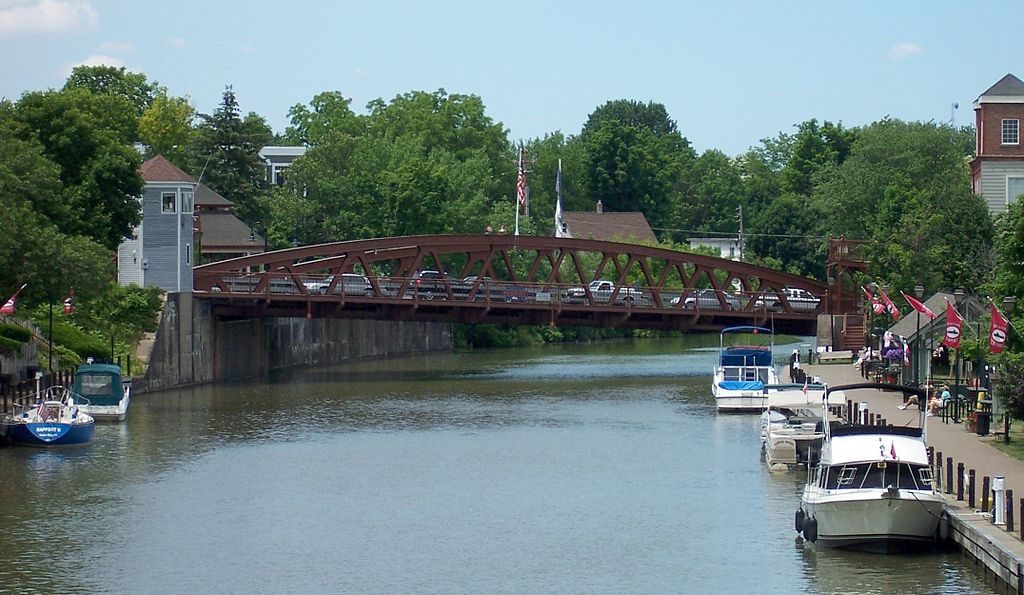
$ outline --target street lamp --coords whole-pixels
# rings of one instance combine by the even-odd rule
[[[827,277],[828,291],[828,300],[830,319],[830,333],[831,351],[836,351],[835,333],[833,288],[836,280],[831,276]]]
[[[1011,295],[1009,295],[1003,298],[1003,308],[1008,321],[1011,314],[1015,307],[1016,297]],[[1009,413],[1004,411],[1003,418],[1004,423],[1003,434],[1003,442],[1008,443],[1010,439],[1009,432],[1010,420]],[[1012,326],[1007,325],[1006,342],[1008,345],[1012,330]]]
[[[916,317],[916,325],[914,357],[914,381],[916,386],[920,386],[920,354],[921,348],[920,325],[920,312],[915,307]],[[924,288],[922,284],[918,283],[913,290],[919,302],[922,298],[924,293]]]
[[[956,355],[954,363],[955,373],[954,396],[959,398],[960,378],[960,360],[961,348],[958,346],[956,350]],[[956,288],[954,291],[954,307],[959,317],[960,314],[960,305],[965,301],[965,292],[963,288]]]

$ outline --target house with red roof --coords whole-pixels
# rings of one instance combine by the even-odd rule
[[[118,280],[121,285],[157,286],[167,291],[191,291],[193,286],[193,268],[196,254],[213,255],[237,256],[264,251],[265,241],[227,210],[231,203],[158,154],[141,165],[140,172],[145,182],[141,198],[142,221],[135,229],[132,237],[122,242],[117,251]]]

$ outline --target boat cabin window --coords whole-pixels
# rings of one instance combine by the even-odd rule
[[[827,471],[827,478],[819,482],[827,489],[850,489],[867,488],[884,489],[891,485],[900,489],[928,489],[931,484],[931,470],[926,466],[888,461],[877,462],[843,466],[838,469],[831,469]]]
[[[107,395],[113,393],[113,377],[109,374],[84,374],[79,376],[80,380],[80,392],[83,396],[94,395]]]

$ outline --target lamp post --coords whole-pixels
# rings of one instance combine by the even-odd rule
[[[916,317],[916,326],[914,354],[914,380],[915,386],[920,386],[920,353],[922,344],[920,334],[920,312],[915,307]],[[918,283],[913,290],[919,302],[922,298],[924,293],[924,288],[922,284]]]
[[[827,277],[828,291],[828,299],[830,319],[830,335],[831,351],[836,351],[834,315],[834,303],[833,288],[836,280],[831,276]]]
[[[959,399],[960,369],[960,358],[961,348],[957,346],[954,366],[955,372],[954,395]],[[960,315],[960,305],[963,301],[965,297],[965,291],[961,288],[956,288],[954,291],[954,306],[958,315]]]
[[[1008,322],[1011,314],[1015,307],[1016,300],[1015,296],[1010,295],[1003,298],[1003,309]],[[1003,443],[1009,443],[1010,439],[1009,432],[1010,420],[1009,413],[1004,411],[1003,418]],[[1006,339],[1007,346],[1009,344],[1009,340],[1012,332],[1012,325],[1008,324],[1007,326]]]

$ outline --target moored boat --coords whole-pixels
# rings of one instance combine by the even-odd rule
[[[773,469],[785,470],[798,465],[812,465],[818,462],[824,434],[824,419],[822,415],[822,403],[825,396],[825,386],[820,384],[810,384],[800,385],[790,385],[767,386],[767,406],[762,415],[762,443],[764,450],[765,462]],[[845,395],[840,391],[833,391],[829,393],[828,406],[829,411],[840,410],[845,403]],[[841,421],[831,412],[828,417],[829,424]]]
[[[75,372],[72,391],[81,403],[79,407],[98,421],[124,421],[130,401],[130,381],[122,377],[120,367],[115,364],[82,364]]]
[[[922,410],[920,427],[872,426],[854,425],[832,428],[824,424],[824,436],[819,464],[811,467],[796,518],[796,528],[809,541],[825,546],[844,547],[890,552],[934,543],[945,504],[941,496],[934,488],[925,445],[925,428]],[[919,401],[924,404],[926,395],[924,390],[909,387],[871,383],[841,386],[834,389],[879,388],[920,394]]]
[[[778,372],[773,362],[772,346],[772,331],[768,328],[753,326],[727,327],[721,331],[719,360],[714,369],[712,389],[718,411],[743,412],[763,411],[766,401],[765,385],[779,384]],[[767,337],[767,344],[726,345],[727,337],[743,336],[752,339],[756,337]]]
[[[0,424],[0,428],[6,439],[14,444],[29,446],[55,446],[85,444],[91,440],[94,432],[95,421],[88,413],[84,412],[69,390],[61,386],[52,386],[36,394],[34,399],[30,399],[28,405],[16,406],[16,412],[6,415]]]

